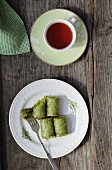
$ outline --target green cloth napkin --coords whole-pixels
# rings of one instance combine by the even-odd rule
[[[30,46],[28,37],[25,29],[24,24],[20,17],[18,15],[9,5],[6,1],[2,0],[0,0],[0,54],[3,55],[15,55],[30,52]]]

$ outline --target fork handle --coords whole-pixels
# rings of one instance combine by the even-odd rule
[[[53,159],[48,152],[41,140],[39,134],[37,134],[39,140],[46,154],[51,165],[53,169],[54,170],[59,170],[55,164]]]

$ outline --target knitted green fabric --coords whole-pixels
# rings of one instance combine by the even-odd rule
[[[6,1],[2,0],[0,0],[0,54],[3,55],[15,55],[30,52],[30,46],[29,41],[24,25],[23,21],[21,19],[15,11],[10,7]]]

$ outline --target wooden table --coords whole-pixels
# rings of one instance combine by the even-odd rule
[[[0,170],[51,170],[51,166],[49,165],[48,160],[36,158],[26,153],[17,145],[12,136],[10,131],[8,122],[9,110],[12,101],[16,94],[26,85],[36,80],[46,78],[54,78],[62,80],[71,84],[82,94],[88,106],[89,110],[90,121],[88,131],[83,141],[78,148],[69,154],[61,158],[55,159],[56,163],[60,170],[111,170],[111,151],[112,147],[111,138],[112,124],[111,120],[112,104],[112,1],[106,0],[87,0],[89,1],[81,0],[7,0],[9,3],[21,17],[25,24],[28,34],[30,34],[31,27],[36,18],[48,10],[56,8],[64,8],[76,12],[84,21],[87,27],[89,35],[89,39],[88,46],[85,52],[79,60],[69,66],[57,67],[51,66],[42,62],[41,60],[37,58],[32,50],[31,53],[15,56],[0,56],[0,94],[1,98],[0,107],[0,151]]]

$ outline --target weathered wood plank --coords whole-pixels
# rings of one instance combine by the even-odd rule
[[[111,1],[107,1],[104,0],[100,1],[95,1],[94,10],[94,33],[93,40],[94,60],[94,115],[93,119],[94,125],[95,150],[94,169],[103,170],[107,169],[109,170],[112,168],[111,159],[111,154],[112,146],[111,139],[112,125],[111,121],[112,103],[112,51],[112,18],[111,9],[112,11]]]
[[[2,170],[2,136],[0,139],[0,170]],[[0,110],[2,110],[2,88],[1,84],[3,83],[0,83],[0,99],[1,99],[0,106]],[[2,127],[1,123],[2,121],[0,119],[0,129],[2,132]],[[0,78],[0,82],[3,81],[1,79],[1,75]],[[1,65],[1,58],[0,60],[0,67]],[[0,74],[1,72],[1,71],[0,69]],[[1,115],[0,117],[1,119]],[[0,68],[1,69],[1,66]]]
[[[0,142],[0,170],[2,170],[2,166],[3,168],[2,163],[3,156],[2,153],[2,134],[1,132],[0,135],[1,133]],[[2,87],[2,83],[0,83],[0,100],[1,98],[0,105],[0,110],[2,113],[2,89],[3,91]],[[2,120],[0,115],[0,131],[2,132]],[[1,77],[0,75],[0,82],[2,82]],[[0,66],[1,64],[1,58],[0,60]],[[1,72],[1,67],[0,69],[0,74]]]

